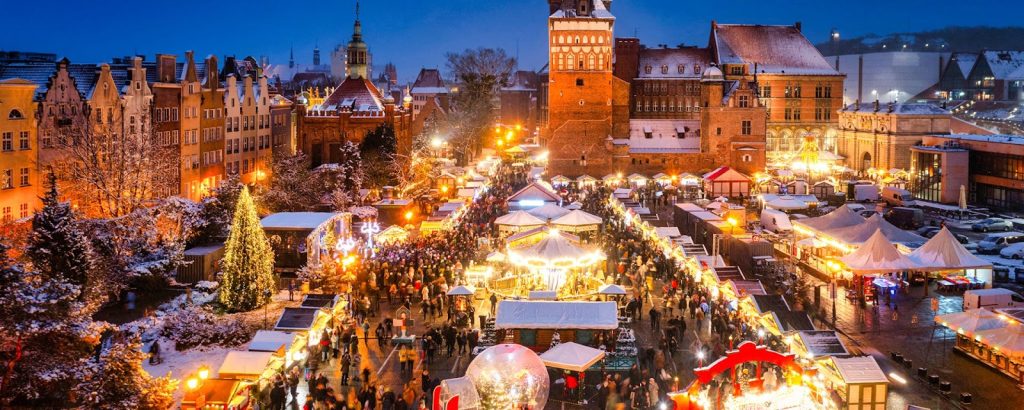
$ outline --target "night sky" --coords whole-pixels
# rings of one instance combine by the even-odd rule
[[[336,44],[347,42],[351,35],[355,0],[314,1],[300,0],[281,1],[259,0],[228,2],[194,0],[154,1],[107,0],[103,1],[60,0],[56,2],[36,1],[6,2],[0,49],[49,52],[68,57],[74,62],[102,62],[116,56],[143,54],[150,60],[159,52],[183,55],[184,50],[192,49],[199,55],[269,56],[272,63],[287,63],[289,47],[294,46],[297,63],[311,63],[313,46],[319,44],[324,61]],[[942,0],[796,1],[763,0],[751,1],[614,0],[612,11],[617,17],[616,36],[638,35],[645,45],[669,44],[707,45],[710,20],[728,23],[789,24],[802,20],[804,31],[813,43],[824,40],[834,26],[845,39],[865,34],[927,30],[952,25],[1005,26],[1019,24],[1024,6],[1014,1],[983,0],[961,1]],[[518,49],[522,69],[537,69],[545,64],[547,2],[542,0],[365,0],[361,3],[364,35],[372,50],[375,67],[389,61],[396,63],[402,81],[412,80],[421,67],[444,67],[444,52],[484,46],[505,48],[513,56]]]

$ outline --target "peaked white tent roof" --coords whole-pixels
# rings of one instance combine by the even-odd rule
[[[497,225],[503,225],[519,227],[525,227],[542,226],[546,222],[525,211],[519,211],[515,211],[503,216],[496,218],[495,223]]]
[[[596,182],[597,180],[598,179],[589,175],[582,175],[575,179],[579,182]]]
[[[854,211],[844,204],[835,210],[823,216],[801,220],[796,223],[816,230],[823,231],[851,226],[859,224],[866,220]]]
[[[546,366],[570,371],[583,372],[605,357],[604,351],[572,342],[561,343],[540,355],[540,357]]]
[[[474,290],[470,287],[460,285],[453,288],[447,292],[447,295],[452,296],[468,296],[474,294]]]
[[[560,197],[554,192],[543,184],[536,182],[534,182],[521,189],[509,197],[508,202],[510,203],[522,200],[541,200],[547,202],[556,202],[560,200]]]
[[[600,217],[593,215],[581,210],[573,210],[558,218],[553,221],[554,225],[574,226],[599,225],[604,221]]]
[[[875,233],[855,251],[841,259],[844,264],[856,273],[881,273],[915,269],[919,267],[914,261],[899,252],[895,247],[885,236],[880,229],[876,229]]]
[[[289,351],[298,334],[280,331],[264,330],[258,330],[248,346],[248,351],[272,352],[276,352],[283,347],[285,352]]]
[[[556,183],[568,183],[572,180],[570,178],[566,177],[563,175],[557,175],[553,177],[552,176],[551,180],[553,184]]]
[[[987,309],[980,308],[965,311],[935,316],[934,321],[958,333],[961,333],[967,336],[972,336],[977,332],[994,329],[999,329],[1009,326],[1008,322],[1003,320],[995,313]]]
[[[598,290],[597,294],[616,295],[626,295],[627,291],[619,285],[613,284],[607,284],[601,286]]]
[[[541,221],[549,219],[554,220],[572,212],[552,203],[548,203],[543,206],[531,209],[526,212],[543,220]]]
[[[992,263],[969,252],[953,235],[947,228],[943,227],[938,233],[922,246],[911,253],[909,257],[923,267],[933,268],[939,270],[949,270],[983,268],[992,268]]]
[[[219,378],[239,378],[243,379],[252,378],[258,378],[266,369],[273,356],[272,352],[252,351],[229,351],[225,357],[218,371]]]
[[[876,213],[862,222],[855,225],[837,229],[824,231],[826,234],[851,245],[858,245],[866,242],[876,231],[880,231],[889,242],[898,242],[909,243],[916,242],[923,243],[926,239],[916,234],[901,229],[893,225],[884,219],[881,215]]]

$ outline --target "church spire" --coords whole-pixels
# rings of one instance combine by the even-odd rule
[[[294,49],[293,45],[290,49],[290,53],[289,64],[288,63],[289,68],[294,68],[295,64],[294,57]]]
[[[356,13],[351,41],[347,45],[347,56],[348,76],[351,78],[368,78],[369,73],[368,66],[369,62],[368,49],[368,45],[364,42],[362,37],[361,22],[359,17],[360,5],[359,0],[356,0]]]

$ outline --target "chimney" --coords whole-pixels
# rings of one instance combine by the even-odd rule
[[[887,110],[890,114],[891,113],[894,111],[895,105],[894,103],[890,102],[887,106]]]
[[[879,100],[876,99],[873,104],[874,112],[878,112],[879,110]]]
[[[794,25],[794,26],[798,32],[802,32],[802,23],[799,21],[797,21]]]

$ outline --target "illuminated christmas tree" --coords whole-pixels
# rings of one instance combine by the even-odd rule
[[[274,256],[268,240],[261,226],[253,200],[247,189],[243,188],[238,199],[229,235],[225,247],[225,252],[222,262],[222,280],[219,297],[220,302],[231,311],[247,311],[263,306],[269,302],[275,286],[273,272]]]

